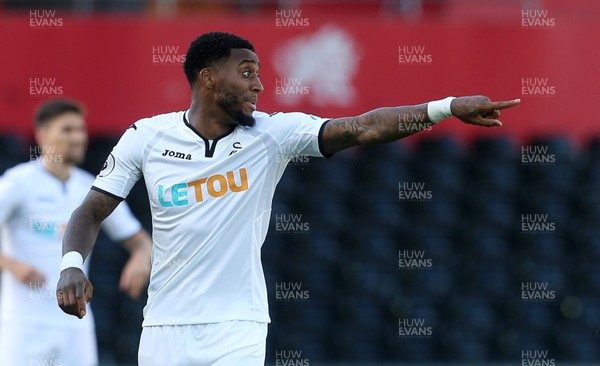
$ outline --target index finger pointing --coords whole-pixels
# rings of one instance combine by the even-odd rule
[[[507,101],[491,102],[484,107],[483,109],[484,109],[488,111],[505,109],[508,108],[513,107],[517,105],[521,102],[521,99],[515,99],[513,100]]]

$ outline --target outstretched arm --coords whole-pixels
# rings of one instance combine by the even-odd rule
[[[332,119],[324,127],[322,137],[324,153],[331,154],[358,145],[367,145],[391,142],[403,138],[430,127],[433,123],[428,114],[428,103],[411,106],[389,107],[378,108],[358,116]],[[489,127],[496,126],[501,126],[501,122],[496,119],[500,116],[500,110],[514,106],[520,103],[518,99],[510,101],[494,102],[484,96],[472,96],[453,99],[450,105],[451,114],[465,123]]]
[[[99,231],[100,225],[118,205],[120,201],[106,194],[91,189],[84,201],[73,213],[69,221],[63,240],[63,255],[73,251],[78,252],[85,259],[93,248]],[[57,289],[57,298],[58,304],[64,312],[82,318],[86,313],[86,303],[92,299],[92,286],[81,269],[74,267],[70,267],[61,271]]]

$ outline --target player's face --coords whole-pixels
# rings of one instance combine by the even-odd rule
[[[82,115],[73,112],[69,112],[58,116],[48,122],[41,128],[37,132],[37,140],[41,148],[42,154],[48,157],[49,161],[63,163],[73,165],[78,165],[83,161],[87,144],[87,133],[84,119]]]
[[[256,110],[256,106],[258,99],[258,94],[265,89],[260,81],[258,71],[260,63],[256,54],[250,50],[246,49],[232,49],[230,58],[219,66],[216,74],[215,101],[218,106],[226,113],[241,125],[249,126],[253,126],[255,122],[252,113]]]

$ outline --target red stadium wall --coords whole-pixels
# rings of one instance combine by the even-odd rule
[[[463,22],[464,17],[448,17],[446,21],[426,21],[414,24],[386,18],[349,16],[329,18],[318,12],[287,13],[256,17],[228,16],[168,20],[120,16],[75,17],[57,12],[0,16],[1,53],[0,58],[0,133],[31,134],[31,115],[37,103],[49,97],[64,96],[78,99],[87,106],[90,133],[94,135],[119,134],[136,119],[168,111],[186,109],[190,101],[189,86],[178,63],[193,38],[206,31],[223,30],[239,34],[253,41],[262,64],[261,74],[266,90],[260,97],[259,109],[264,111],[297,110],[324,116],[354,115],[376,107],[418,103],[451,95],[485,94],[495,99],[523,98],[522,105],[504,114],[505,126],[501,129],[488,130],[454,123],[441,123],[431,134],[449,134],[468,139],[473,136],[508,134],[520,139],[543,135],[565,135],[578,142],[600,133],[594,106],[600,94],[600,49],[594,43],[600,34],[600,26],[592,17],[581,19],[559,8],[545,7],[546,13],[523,13],[517,8],[502,13],[502,19],[495,22]]]

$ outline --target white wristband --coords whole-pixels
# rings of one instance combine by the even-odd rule
[[[83,263],[84,261],[82,256],[79,252],[75,251],[70,251],[65,254],[62,258],[60,265],[60,272],[67,268],[72,268],[70,267],[78,268],[82,270],[83,270]]]
[[[452,101],[456,97],[448,97],[441,100],[433,101],[429,102],[427,106],[427,112],[429,119],[432,123],[436,123],[446,118],[452,117],[451,106]]]

